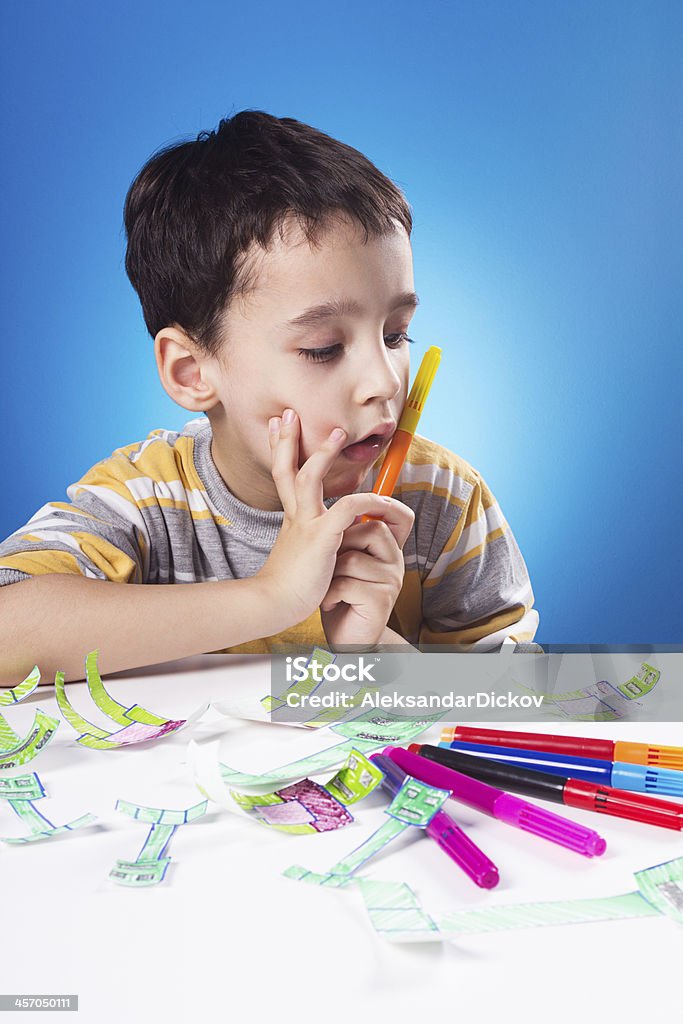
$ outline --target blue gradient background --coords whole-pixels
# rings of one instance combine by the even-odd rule
[[[227,3],[119,2],[114,9],[65,0],[2,4],[4,183],[2,192],[4,323],[2,407],[8,434],[2,449],[1,536],[19,527],[45,500],[63,499],[65,487],[114,448],[191,418],[162,391],[137,299],[125,275],[122,205],[129,182],[153,150],[215,126],[221,117],[249,107],[304,120],[362,150],[404,189],[414,209],[415,277],[422,303],[414,322],[415,362],[429,343],[444,347],[444,359],[420,431],[470,460],[492,487],[518,539],[531,575],[542,620],[538,638],[547,642],[672,643],[683,641],[681,586],[681,340],[682,306],[681,133],[683,6],[676,2],[529,2],[282,4],[262,3],[251,13]]]

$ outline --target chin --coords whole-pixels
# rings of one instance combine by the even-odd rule
[[[364,472],[349,475],[337,481],[331,481],[323,480],[323,498],[339,497],[354,493],[368,474],[367,468]]]

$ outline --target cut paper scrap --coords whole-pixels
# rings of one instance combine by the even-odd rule
[[[286,877],[323,886],[338,888],[348,884],[357,869],[380,851],[393,839],[411,826],[424,830],[450,796],[450,791],[436,789],[407,775],[397,794],[385,811],[390,820],[386,822],[362,844],[330,868],[328,872],[322,874],[309,871],[297,864],[284,871]]]
[[[440,721],[442,716],[438,715],[417,720],[404,718],[386,712],[381,714],[367,714],[352,721],[333,725],[330,731],[345,738],[342,742],[318,752],[262,774],[253,774],[240,772],[224,764],[219,765],[222,778],[226,786],[243,791],[257,790],[261,792],[313,775],[323,774],[341,765],[353,750],[365,754],[387,745],[405,745],[435,722]]]
[[[187,718],[180,720],[170,720],[154,714],[136,704],[128,707],[114,700],[104,686],[97,667],[97,649],[86,656],[86,677],[90,693],[97,707],[121,728],[113,731],[102,728],[88,721],[75,710],[66,694],[63,672],[56,672],[55,685],[57,702],[63,716],[76,731],[80,733],[77,742],[95,749],[115,749],[119,747],[154,740],[194,723],[206,712],[208,705],[203,705]]]
[[[379,769],[358,751],[351,751],[344,766],[324,785],[307,778],[271,792],[245,794],[228,788],[221,777],[216,757],[218,743],[201,747],[191,740],[188,751],[188,757],[197,787],[205,797],[232,811],[236,810],[235,804],[252,817],[271,827],[294,834],[311,834],[336,829],[352,822],[353,818],[346,808],[368,795],[381,781],[382,775]]]
[[[11,727],[3,715],[0,715],[0,771],[17,767],[32,761],[54,736],[59,726],[59,720],[48,715],[40,709],[36,709],[32,725],[25,737],[20,737]],[[31,673],[20,683],[12,689],[0,692],[0,707],[6,707],[20,702],[34,692],[40,681],[40,673],[36,665]]]
[[[611,897],[507,905],[460,911],[433,918],[425,912],[413,890],[407,884],[375,881],[359,878],[355,879],[375,930],[384,937],[393,942],[443,941],[468,933],[480,933],[514,929],[663,916],[683,926],[683,857],[635,872],[637,891]]]
[[[576,690],[558,694],[543,694],[543,709],[552,711],[572,721],[612,721],[626,717],[634,706],[631,702],[648,695],[660,679],[660,671],[647,663],[643,663],[639,671],[626,682],[615,687],[605,679]],[[516,681],[517,685],[532,695],[539,692]]]
[[[159,884],[164,878],[171,859],[166,853],[171,839],[179,826],[192,822],[206,813],[208,801],[204,801],[184,810],[172,810],[146,807],[123,800],[117,800],[115,807],[130,817],[152,825],[137,858],[133,861],[118,860],[108,876],[118,884],[134,887],[141,887]]]
[[[60,724],[58,720],[37,709],[35,713],[33,724],[24,739],[15,736],[16,742],[14,746],[0,751],[0,771],[17,767],[30,762],[41,752],[54,736]]]
[[[279,711],[290,707],[289,700],[295,696],[300,699],[309,697],[325,683],[324,670],[336,661],[336,655],[326,649],[315,647],[304,666],[299,670],[297,663],[298,659],[292,659],[292,667],[301,674],[279,695],[269,695],[261,699],[261,704],[272,717]],[[355,693],[347,695],[347,699],[343,706],[324,708],[309,719],[299,724],[309,728],[321,728],[349,718],[349,712],[361,707],[366,695],[378,693],[378,685],[358,687]]]
[[[367,796],[381,781],[382,773],[376,766],[357,751],[351,751],[345,764],[325,786],[307,778],[282,788],[271,794],[246,794],[232,791],[232,797],[242,809],[252,814],[265,824],[291,833],[302,834],[318,833],[337,829],[351,823],[354,819],[347,809],[348,805],[355,803]]]
[[[13,688],[0,690],[0,707],[5,707],[19,702],[32,693],[38,687],[40,680],[40,674],[37,664],[31,672],[23,681]]]
[[[0,837],[1,841],[7,844],[16,845],[47,839],[88,826],[97,820],[95,815],[87,813],[67,824],[55,827],[32,803],[47,795],[36,772],[26,775],[0,779],[0,799],[6,800],[11,808],[29,828],[31,835],[19,837]]]
[[[299,678],[278,696],[268,695],[261,699],[261,705],[270,713],[287,706],[287,699],[289,695],[308,696],[322,685],[322,672],[326,666],[333,663],[337,656],[322,648],[314,647]],[[314,674],[314,668],[319,665],[321,678],[316,680]]]

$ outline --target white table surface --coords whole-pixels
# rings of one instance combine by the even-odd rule
[[[358,891],[320,889],[281,876],[292,863],[323,871],[379,827],[387,799],[377,791],[353,809],[355,823],[334,833],[298,836],[284,834],[211,805],[205,817],[178,829],[168,849],[172,860],[163,884],[145,890],[120,887],[107,878],[117,859],[135,859],[150,827],[113,810],[117,797],[156,807],[185,808],[200,800],[187,763],[187,744],[220,740],[220,760],[244,771],[264,771],[339,741],[331,734],[223,717],[212,707],[196,726],[156,742],[114,751],[89,750],[76,743],[74,730],[64,721],[50,745],[21,772],[37,771],[48,795],[38,806],[57,825],[91,810],[100,826],[39,843],[1,847],[3,933],[0,993],[79,994],[78,1020],[98,1022],[280,1019],[306,1021],[343,1020],[361,1013],[398,1021],[476,1014],[476,1020],[594,1020],[608,1012],[632,1022],[650,1019],[655,995],[659,1015],[669,1016],[680,1003],[683,929],[663,917],[462,936],[452,943],[395,945],[375,934]],[[615,895],[636,890],[633,871],[683,855],[683,834],[549,804],[543,805],[598,830],[609,843],[605,856],[589,860],[451,802],[447,808],[499,866],[502,883],[493,891],[478,890],[426,837],[401,837],[362,871],[370,878],[409,882],[431,914],[501,904]],[[269,658],[211,655],[108,677],[104,683],[116,699],[173,718],[183,718],[203,702],[229,698],[256,706],[270,685]],[[638,723],[578,726],[529,725],[531,729],[683,745],[682,724]],[[37,695],[4,711],[16,732],[27,730],[37,706],[57,714],[53,688],[40,688]],[[101,721],[83,682],[67,686],[70,699],[86,718]],[[24,825],[0,802],[0,835],[25,834]],[[7,1014],[7,1019],[30,1020],[36,1012]],[[420,737],[437,743],[441,725]]]

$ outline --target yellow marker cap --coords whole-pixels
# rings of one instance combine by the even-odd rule
[[[441,359],[441,348],[434,346],[430,346],[423,358],[398,424],[397,429],[405,431],[411,434],[415,432],[433,381]]]

